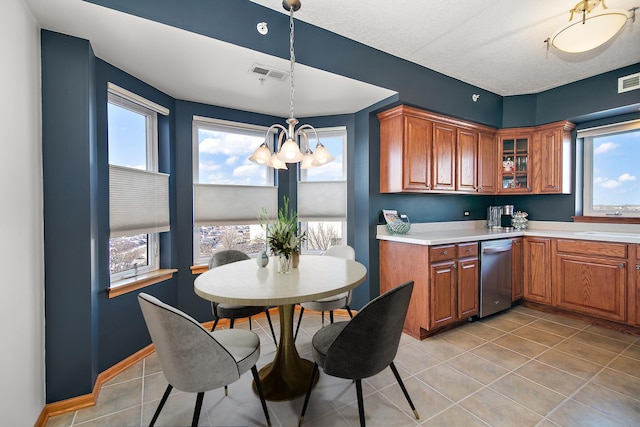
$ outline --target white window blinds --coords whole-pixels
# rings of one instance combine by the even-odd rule
[[[150,233],[169,231],[169,175],[161,173],[113,165],[109,165],[110,221],[110,238]]]
[[[346,181],[302,181],[298,183],[298,215],[300,221],[346,221],[346,210],[347,188]]]
[[[264,206],[271,220],[277,218],[277,187],[269,186],[250,186],[203,184],[194,184],[194,227],[200,227],[218,225],[234,225],[257,224],[259,214]]]

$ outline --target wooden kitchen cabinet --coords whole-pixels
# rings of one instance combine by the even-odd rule
[[[414,289],[404,326],[404,332],[422,340],[439,328],[459,322],[478,314],[478,285],[479,277],[478,246],[477,242],[434,246],[417,245],[381,240],[380,245],[380,293],[385,292],[409,280],[414,280]]]
[[[436,190],[445,190],[452,191],[456,189],[455,176],[456,178],[456,136],[457,132],[455,127],[444,123],[434,122],[433,127],[432,161],[433,171],[433,188]]]
[[[576,126],[572,123],[563,121],[536,127],[533,136],[533,150],[532,154],[533,172],[533,193],[538,194],[571,194],[571,143],[572,139],[571,132]]]
[[[531,153],[533,134],[532,128],[521,128],[517,129],[507,129],[498,131],[498,142],[499,153],[498,162],[498,178],[499,176],[498,189],[498,193],[529,193],[532,191],[531,176]]]
[[[524,299],[546,304],[552,304],[551,287],[551,238],[529,237],[525,237],[523,242],[524,270]]]
[[[524,259],[523,250],[523,238],[512,238],[512,302],[522,299],[524,296],[524,267],[523,263]]]
[[[633,245],[632,248],[634,255],[631,260],[631,264],[634,268],[631,277],[629,289],[630,289],[629,296],[629,322],[635,325],[640,325],[640,245]]]
[[[456,181],[455,190],[473,193],[478,191],[478,169],[479,159],[478,155],[479,149],[478,143],[479,139],[478,132],[473,130],[461,128],[457,128],[456,143]]]
[[[627,322],[627,296],[628,266],[627,244],[619,243],[557,239],[554,243],[553,288],[553,305],[562,308],[599,317],[605,319],[620,322]]]
[[[495,132],[490,133],[484,132],[479,132],[478,136],[477,173],[477,189],[478,193],[489,194],[493,194],[497,193],[497,184],[498,180],[496,175],[498,154],[497,145],[497,141]]]

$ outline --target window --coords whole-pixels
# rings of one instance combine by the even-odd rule
[[[345,127],[317,129],[318,136],[323,144],[334,156],[334,161],[323,166],[315,168],[300,170],[300,178],[298,184],[298,211],[302,230],[306,231],[307,238],[302,252],[323,252],[330,246],[338,244],[346,244],[346,214],[347,170],[346,154],[347,150],[347,133]],[[312,148],[317,142],[314,133],[309,133],[309,143]]]
[[[107,112],[108,122],[108,147],[110,202],[109,268],[112,286],[118,281],[151,271],[159,269],[159,239],[158,232],[169,230],[168,203],[168,175],[158,173],[157,111],[143,104],[155,105],[109,83]],[[169,114],[163,107],[157,106],[163,113]]]
[[[578,138],[582,138],[584,142],[584,173],[583,216],[640,216],[640,169],[637,162],[640,157],[640,121],[634,121],[608,126],[578,131]]]
[[[258,146],[264,142],[267,128],[194,116],[193,127],[194,160],[194,264],[206,264],[213,253],[223,249],[237,249],[249,254],[256,254],[265,249],[264,233],[257,220],[260,209],[265,208],[273,219],[277,214],[277,189],[274,185],[274,171],[270,168],[252,163],[248,159]],[[269,139],[273,143],[272,134]]]

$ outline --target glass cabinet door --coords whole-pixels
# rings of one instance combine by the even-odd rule
[[[526,137],[519,137],[515,138],[509,137],[501,137],[501,187],[500,191],[530,191],[529,168],[529,148],[530,138]]]

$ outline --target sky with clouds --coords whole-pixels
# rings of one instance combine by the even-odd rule
[[[610,136],[594,138],[593,167],[593,204],[616,205],[625,204],[640,205],[640,130],[628,132]]]

